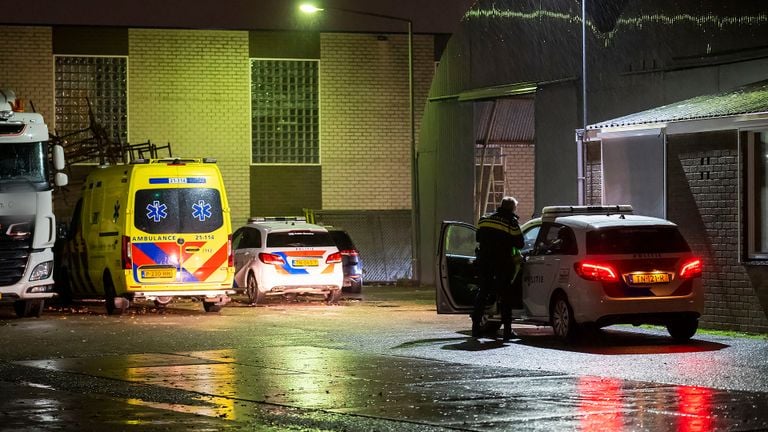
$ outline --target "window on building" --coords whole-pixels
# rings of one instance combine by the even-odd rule
[[[768,130],[762,130],[742,133],[742,143],[746,145],[745,157],[747,177],[746,192],[746,202],[747,206],[746,215],[747,226],[746,231],[746,250],[748,259],[768,259]]]
[[[109,140],[121,143],[127,143],[127,57],[77,56],[55,56],[55,132],[60,136],[66,136],[69,142],[87,139],[95,133],[104,133]],[[94,131],[95,126],[98,130]]]
[[[320,164],[319,133],[319,105],[318,60],[295,60],[251,59],[252,160],[253,164]]]

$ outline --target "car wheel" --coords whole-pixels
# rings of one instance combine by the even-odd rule
[[[171,296],[160,296],[162,297],[157,297],[154,301],[155,306],[158,308],[165,308],[171,301],[173,297]]]
[[[672,338],[679,342],[683,342],[687,341],[696,333],[698,326],[698,318],[685,317],[687,318],[681,318],[668,322],[666,326],[669,333]]]
[[[217,312],[221,311],[221,305],[216,303],[217,302],[211,302],[203,301],[203,309],[207,312]]]
[[[343,289],[345,292],[352,293],[361,293],[362,283],[361,281],[352,281],[350,286]]]
[[[41,300],[19,300],[14,302],[14,310],[16,314],[19,318],[30,317],[40,317],[44,308],[44,300],[40,299]]]
[[[555,298],[552,304],[550,315],[550,319],[555,335],[562,340],[567,341],[573,340],[577,332],[577,325],[574,319],[572,308],[564,294],[558,294]]]
[[[218,312],[222,309],[222,305],[218,304],[216,303],[218,302],[211,302],[203,301],[203,305],[205,312],[212,313]]]
[[[265,298],[266,294],[258,289],[258,285],[254,273],[249,273],[247,280],[246,290],[246,294],[251,304],[255,305],[264,303]]]
[[[338,304],[340,299],[341,299],[342,294],[341,289],[334,289],[329,292],[327,299],[328,304]]]

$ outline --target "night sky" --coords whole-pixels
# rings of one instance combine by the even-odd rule
[[[301,1],[281,0],[127,0],[116,1],[98,0],[29,0],[13,8],[13,13],[4,13],[0,21],[4,24],[51,25],[79,25],[137,27],[255,30],[303,30],[404,32],[406,28],[403,22],[328,10],[323,15],[307,16],[298,14],[297,8]],[[412,19],[414,33],[454,33],[462,17],[475,0],[318,0],[314,3],[319,7],[340,8]]]

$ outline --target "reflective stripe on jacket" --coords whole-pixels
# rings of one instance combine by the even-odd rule
[[[488,228],[501,231],[504,233],[514,236],[522,234],[520,229],[516,221],[508,219],[497,213],[492,214],[492,215],[481,217],[477,225],[478,229]]]
[[[511,263],[514,249],[524,247],[524,239],[517,221],[517,216],[511,212],[500,209],[490,215],[481,217],[478,222],[476,236],[479,248],[477,258],[485,264],[494,265],[502,265]]]

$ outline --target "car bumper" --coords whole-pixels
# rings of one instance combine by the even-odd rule
[[[260,290],[267,293],[323,293],[342,288],[343,275],[339,274],[299,275],[265,277],[258,285]]]
[[[575,319],[578,323],[591,322],[602,323],[606,325],[620,323],[642,324],[647,323],[658,323],[677,314],[694,316],[699,317],[704,311],[704,296],[703,287],[700,279],[694,281],[691,293],[683,296],[613,298],[605,296],[602,292],[602,286],[594,284],[595,295],[589,296],[579,296],[580,301],[572,301]],[[569,296],[569,300],[575,300],[577,296]]]

